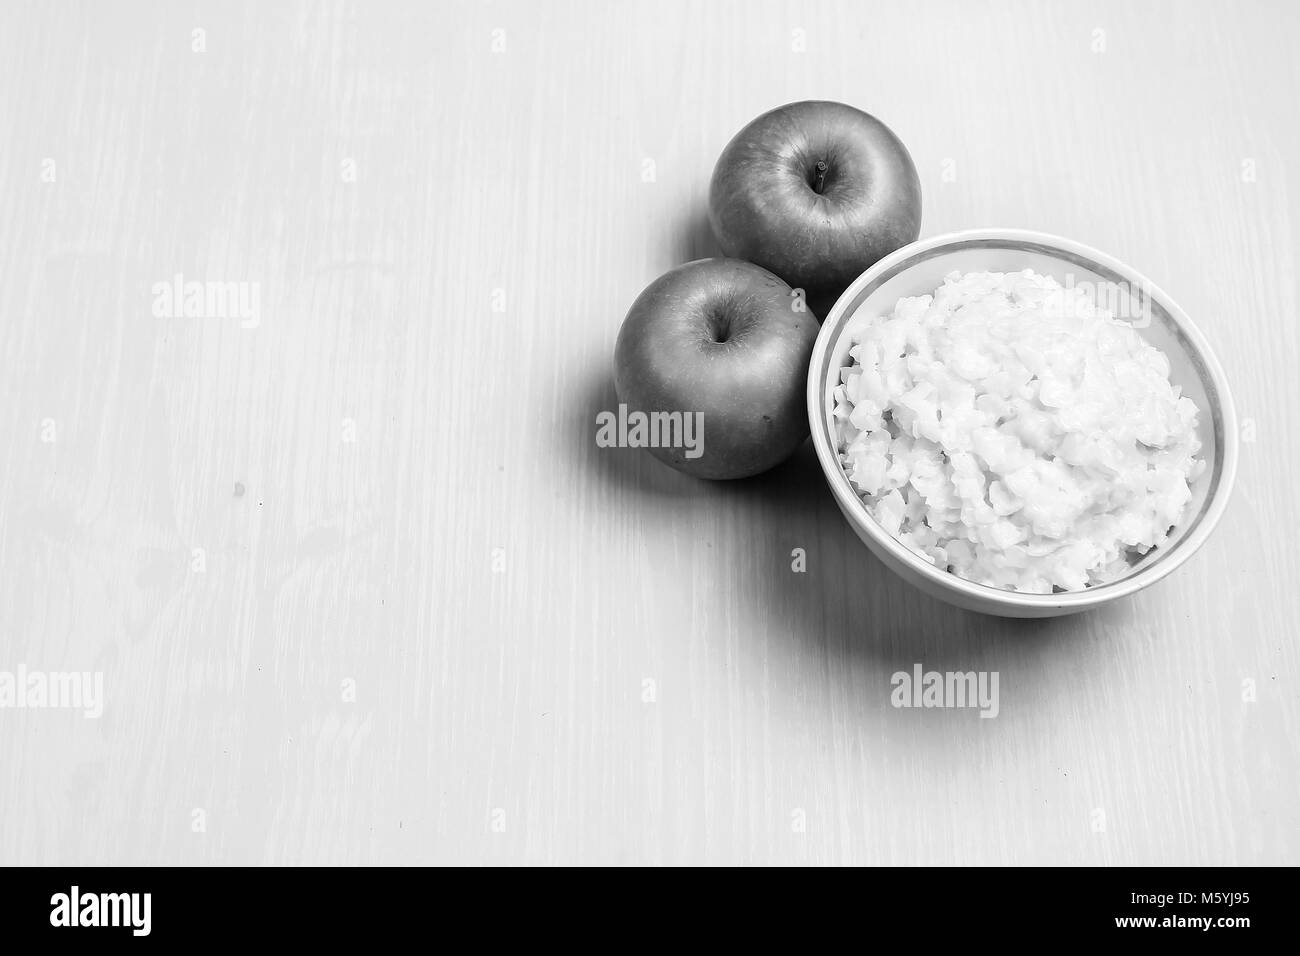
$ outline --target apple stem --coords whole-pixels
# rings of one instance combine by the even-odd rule
[[[825,179],[828,168],[826,161],[818,161],[816,165],[817,179],[814,187],[814,191],[821,195],[824,188]]]

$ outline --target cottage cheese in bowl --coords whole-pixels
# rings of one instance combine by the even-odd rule
[[[952,273],[932,295],[901,298],[890,313],[858,331],[833,397],[839,459],[855,491],[884,530],[931,563],[978,584],[1028,593],[1075,591],[1116,580],[1141,556],[1162,545],[1191,502],[1190,485],[1205,469],[1196,432],[1198,409],[1169,379],[1170,362],[1135,329],[1096,306],[1085,292],[1029,271]]]

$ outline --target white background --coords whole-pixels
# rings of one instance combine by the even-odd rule
[[[64,710],[0,710],[0,863],[1298,863],[1297,803],[1297,272],[1300,16],[1294,3],[592,3],[4,4],[0,34],[0,668],[103,671],[106,703],[99,721]],[[908,588],[870,557],[838,514],[809,450],[766,478],[722,486],[688,480],[639,452],[595,447],[595,413],[614,407],[610,354],[628,304],[661,271],[715,251],[703,216],[711,164],[732,133],[767,108],[804,97],[844,100],[883,118],[909,145],[924,184],[924,235],[983,225],[1062,233],[1124,259],[1169,291],[1213,342],[1233,385],[1245,441],[1237,493],[1214,539],[1170,580],[1101,613],[1049,622],[1007,622],[953,610]],[[1000,672],[1001,716],[890,708],[889,674],[914,665]],[[173,277],[260,283],[260,320],[154,317],[151,285]],[[791,572],[792,549],[806,549],[808,572]]]

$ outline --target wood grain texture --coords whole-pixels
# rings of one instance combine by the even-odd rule
[[[0,710],[0,863],[1177,863],[1300,863],[1295,472],[1300,460],[1296,358],[1300,15],[1294,3],[590,2],[4,4],[0,27],[0,669],[102,670],[107,701],[99,721],[61,710]],[[1058,232],[1108,251],[1148,274],[1179,301],[1212,341],[1232,381],[1246,441],[1236,497],[1211,544],[1173,577],[1114,609],[1050,622],[1006,622],[953,610],[908,588],[872,559],[837,513],[809,450],[762,479],[717,486],[680,477],[639,452],[596,448],[594,415],[614,406],[609,359],[626,306],[656,274],[714,250],[702,212],[712,161],[735,130],[771,105],[811,97],[847,100],[883,118],[910,147],[923,181],[926,235],[978,225]],[[1001,715],[892,709],[888,676],[912,666],[1000,672]],[[258,283],[261,320],[156,317],[151,286],[180,272],[188,279]],[[791,572],[791,549],[806,549],[808,572]]]

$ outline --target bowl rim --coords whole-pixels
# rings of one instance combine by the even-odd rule
[[[995,604],[1032,610],[1083,609],[1128,596],[1166,577],[1198,551],[1216,527],[1231,497],[1238,465],[1239,439],[1235,408],[1222,366],[1207,340],[1179,305],[1145,275],[1102,251],[1067,238],[1034,230],[988,227],[939,234],[902,247],[869,267],[841,294],[823,321],[814,346],[809,367],[807,398],[812,439],[824,476],[841,511],[858,519],[852,522],[867,533],[872,543],[915,574],[975,604]],[[1136,284],[1164,309],[1189,345],[1211,386],[1206,395],[1222,423],[1222,441],[1217,449],[1220,477],[1196,524],[1163,558],[1117,581],[1081,591],[1039,594],[1010,591],[969,581],[925,561],[879,525],[854,490],[839,461],[836,443],[824,410],[827,377],[840,371],[827,367],[826,378],[818,371],[841,334],[863,289],[904,272],[909,266],[898,267],[920,253],[972,241],[1029,243],[1091,262]]]

